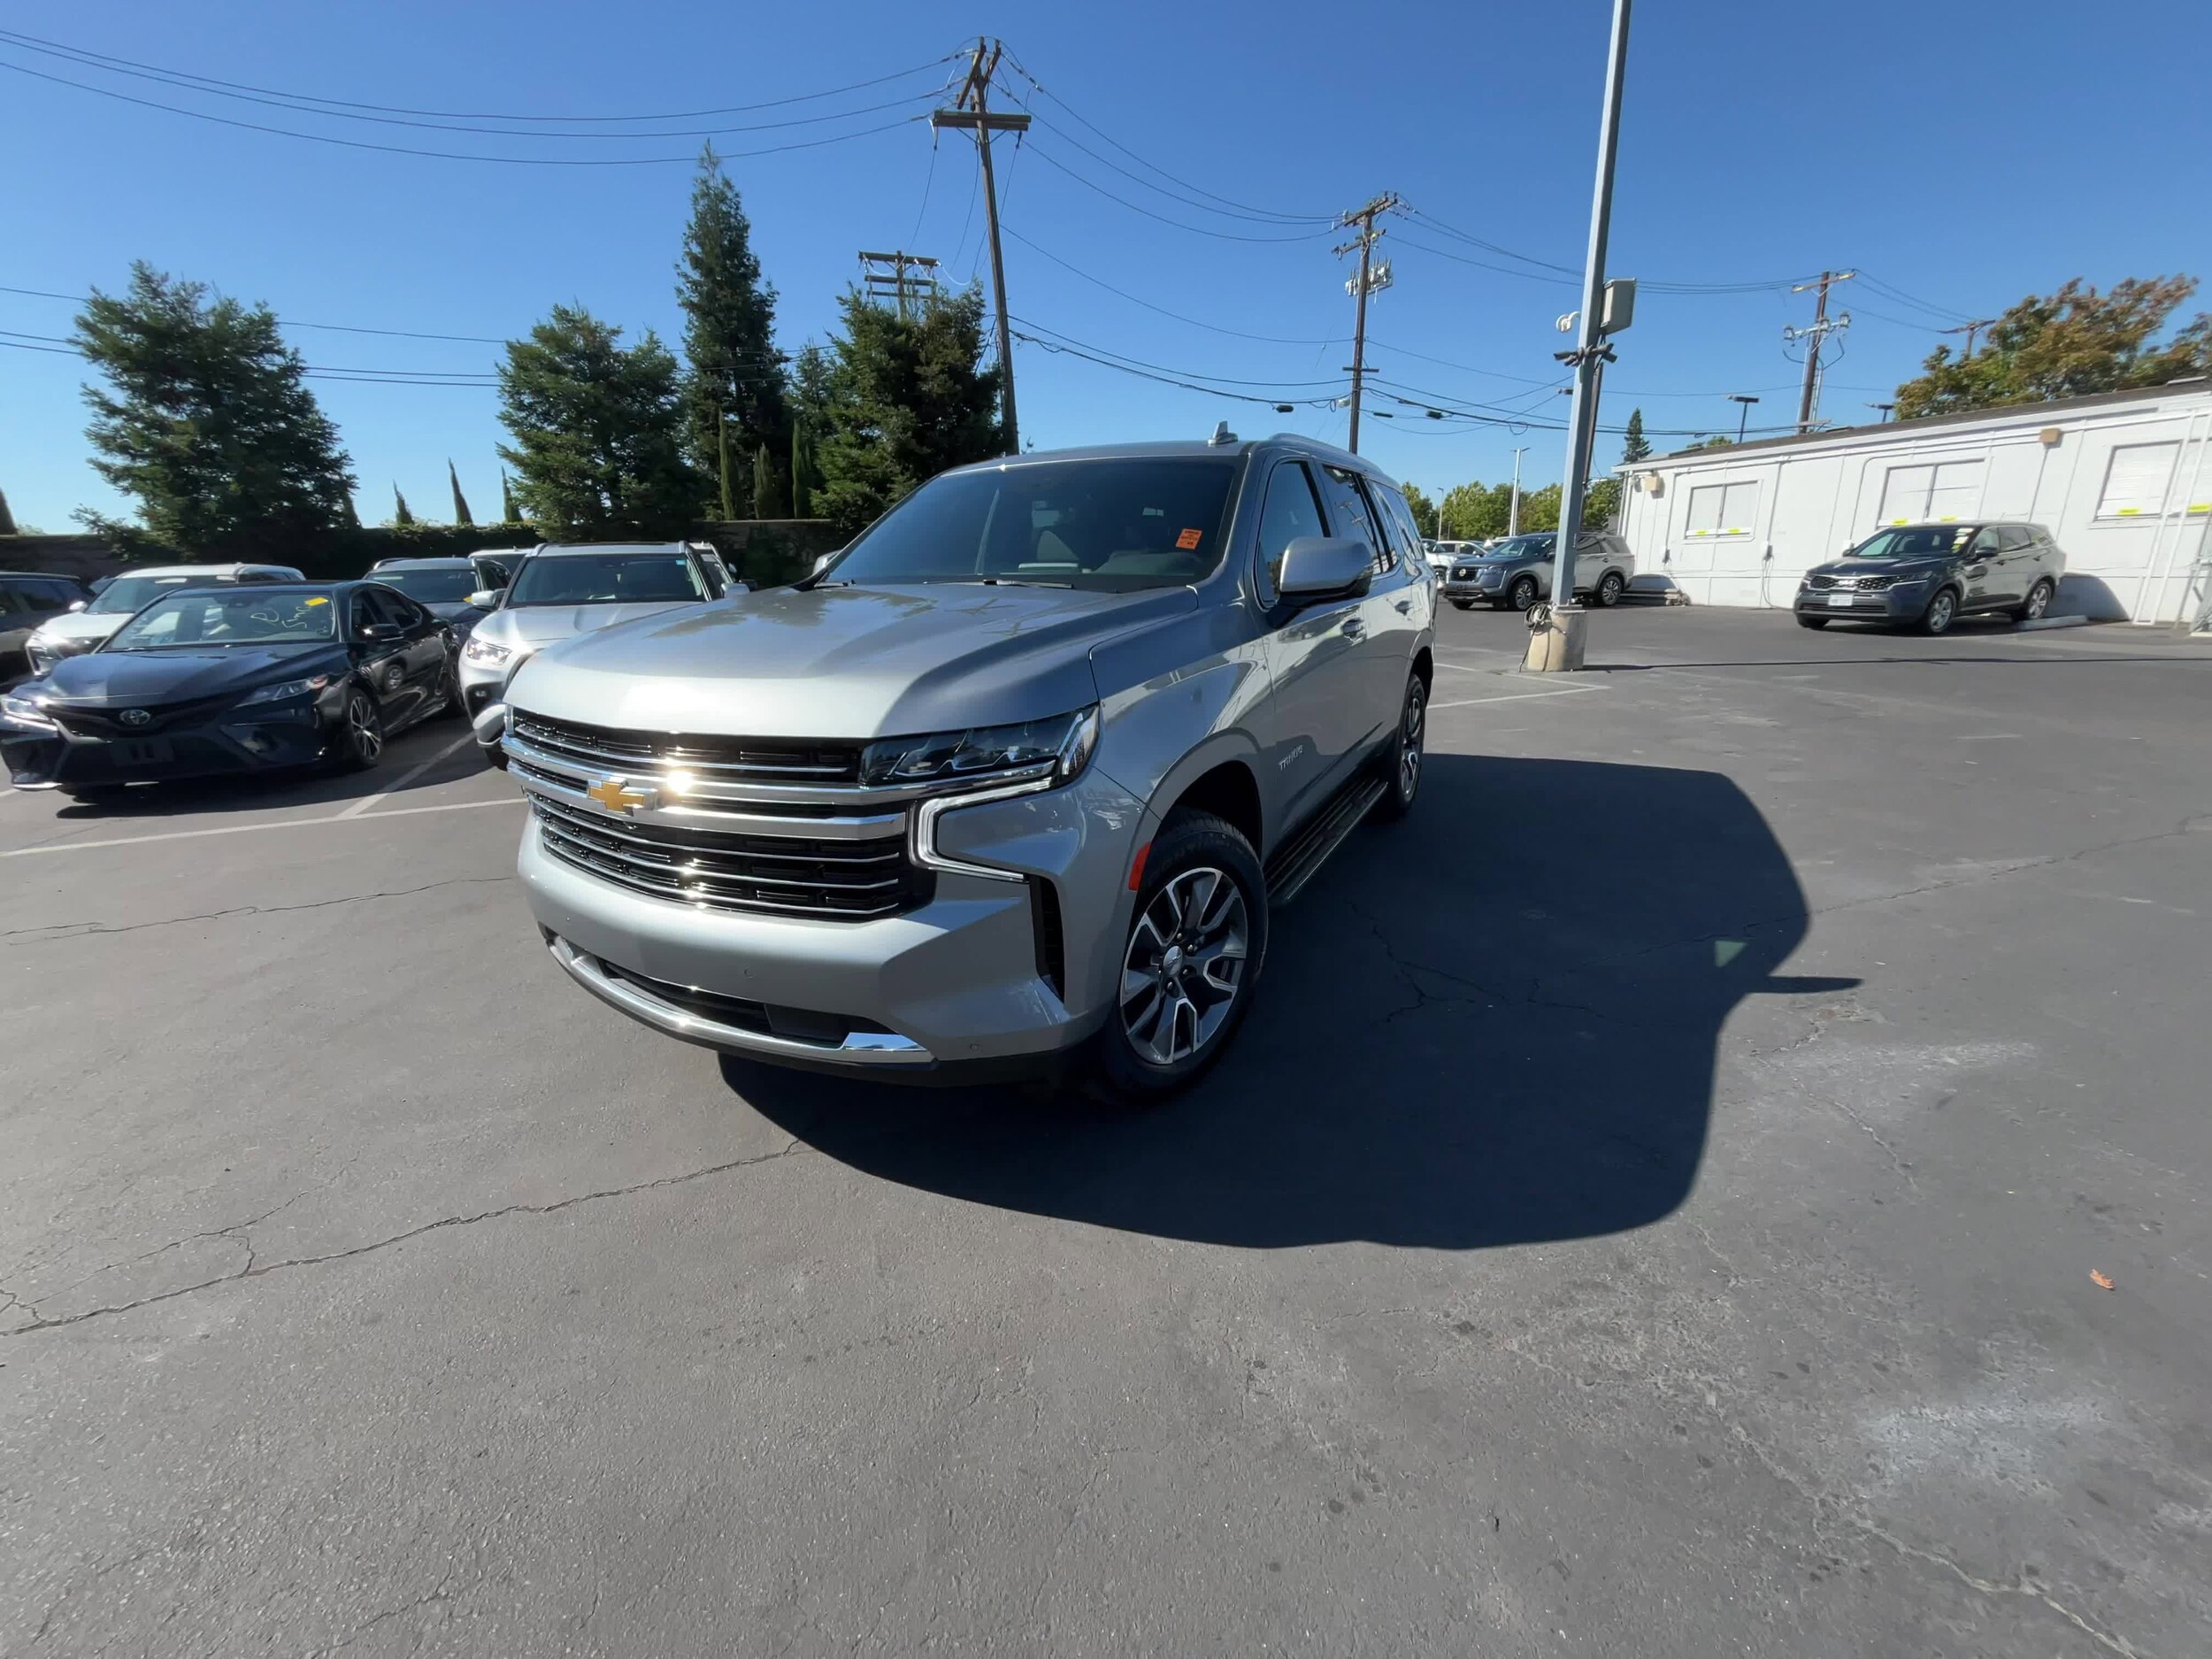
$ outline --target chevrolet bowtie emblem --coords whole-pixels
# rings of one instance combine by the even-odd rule
[[[658,801],[658,790],[649,786],[634,784],[620,776],[608,778],[590,787],[587,792],[590,799],[611,813],[626,814],[655,806]]]

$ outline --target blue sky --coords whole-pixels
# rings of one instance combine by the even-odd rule
[[[15,34],[256,88],[414,110],[577,118],[764,104],[920,66],[988,32],[1045,88],[1028,150],[1000,151],[1011,311],[1064,337],[1186,374],[1305,398],[1340,389],[1352,313],[1325,226],[1232,216],[1160,194],[1102,164],[1281,215],[1328,215],[1392,189],[1420,211],[1389,222],[1397,285],[1373,304],[1374,365],[1409,396],[1558,422],[1552,319],[1574,303],[1572,284],[1464,238],[1569,267],[1582,259],[1609,7],[1602,0],[1506,4],[937,4],[843,0],[837,6],[382,1],[86,7],[27,0],[0,19]],[[1834,7],[1761,0],[1643,0],[1632,43],[1611,271],[1686,286],[1786,282],[1832,266],[1867,273],[1836,296],[1855,320],[1827,381],[1824,414],[1863,419],[1955,322],[2066,280],[2212,270],[2212,228],[2200,210],[2212,113],[2201,85],[2212,19],[2201,0],[2140,0],[2091,12],[2062,0],[1862,0]],[[691,168],[513,165],[393,154],[227,127],[0,70],[0,151],[12,157],[0,286],[66,293],[120,286],[134,257],[311,323],[502,338],[565,301],[677,338],[672,271]],[[849,141],[733,161],[790,349],[826,332],[860,248],[903,245],[985,275],[972,146],[916,122]],[[1759,394],[1754,427],[1793,416],[1796,373],[1779,332],[1810,317],[1810,297],[1771,287],[1735,293],[1645,293],[1606,392],[1606,423],[1732,432],[1732,390]],[[497,508],[496,397],[484,387],[317,380],[360,475],[363,517],[388,517],[395,480],[419,512],[443,517],[449,456],[480,518]],[[1038,445],[1281,426],[1342,439],[1342,412],[1276,413],[1017,345],[1023,435]],[[75,358],[0,349],[0,482],[20,520],[60,531],[78,505],[119,505],[88,465]],[[0,40],[0,62],[230,118],[375,143],[538,156],[691,155],[699,142],[490,137],[304,115],[86,67]],[[1420,418],[1370,421],[1362,447],[1424,488],[1505,477],[1521,444],[1532,488],[1559,478],[1564,434]],[[919,111],[944,66],[830,99],[658,125],[666,132],[896,107],[719,138],[726,151],[846,134]],[[298,327],[290,335],[314,365],[411,374],[489,371],[496,345]],[[0,342],[70,332],[67,303],[0,291]],[[1131,211],[1070,173],[1191,227],[1288,240],[1228,241]],[[1151,174],[1101,134],[1187,183]]]

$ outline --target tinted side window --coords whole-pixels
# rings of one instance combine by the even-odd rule
[[[2000,527],[2000,549],[2008,551],[2024,549],[2032,545],[2034,538],[2024,526],[2007,526]]]
[[[1969,557],[1982,557],[1998,550],[2001,545],[1997,530],[1993,526],[1978,531],[1967,552]]]
[[[1326,533],[1311,478],[1303,462],[1286,460],[1278,463],[1270,476],[1261,520],[1257,584],[1263,603],[1272,604],[1277,597],[1276,573],[1284,550],[1292,541],[1303,537],[1321,537]]]
[[[1330,510],[1340,534],[1364,541],[1371,549],[1374,569],[1379,572],[1390,569],[1394,559],[1356,474],[1346,469],[1325,465]]]
[[[1375,495],[1395,534],[1400,552],[1417,565],[1425,566],[1425,542],[1414,521],[1410,509],[1399,490],[1387,486],[1377,486]]]
[[[33,607],[27,595],[14,582],[0,581],[0,616],[12,616],[30,611]]]

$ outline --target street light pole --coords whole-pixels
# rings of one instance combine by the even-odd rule
[[[1729,400],[1736,402],[1740,405],[1739,438],[1737,442],[1740,445],[1744,441],[1747,425],[1748,408],[1761,401],[1760,396],[1749,395],[1729,395]]]
[[[1511,491],[1509,498],[1509,536],[1518,534],[1518,513],[1520,500],[1521,457],[1526,453],[1526,446],[1514,449],[1514,468]]]
[[[1577,349],[1570,354],[1575,375],[1566,469],[1563,482],[1553,588],[1555,619],[1565,611],[1563,649],[1554,660],[1562,667],[1580,667],[1582,614],[1573,603],[1573,565],[1594,442],[1598,369],[1608,325],[1605,268],[1632,0],[1615,0]]]

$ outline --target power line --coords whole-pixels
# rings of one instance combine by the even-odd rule
[[[1861,271],[1860,279],[1878,294],[1948,321],[1963,321],[1970,314],[1924,301],[1879,278]]]
[[[1330,234],[1328,227],[1286,235],[1254,235],[1230,233],[1184,223],[1126,199],[1073,171],[1035,143],[1033,137],[1027,146],[1046,163],[1098,194],[1131,211],[1190,233],[1230,242],[1279,244],[1314,240]]]
[[[288,327],[430,340],[500,345],[508,343],[507,338],[341,325],[278,319],[281,326]],[[90,296],[0,285],[0,292],[64,301],[75,304],[88,303]]]
[[[1344,343],[1346,337],[1287,337],[1263,335],[1230,328],[1179,313],[1123,290],[1047,250],[1002,221],[1004,233],[1048,260],[1092,284],[1130,303],[1189,326],[1232,337],[1264,342],[1299,345],[1332,345]]]
[[[1071,133],[1040,117],[1037,124],[1100,164],[1135,183],[1187,206],[1233,219],[1266,225],[1312,224],[1317,222],[1312,216],[1249,212],[1232,208],[1217,206],[1205,200],[1157,184],[1087,146]]]
[[[1039,330],[1073,349],[1097,354],[1157,373],[1181,374],[1212,380],[1226,386],[1310,388],[1335,388],[1342,383],[1335,378],[1302,380],[1246,380],[1162,365],[1073,338],[1056,329],[1018,315],[1011,319],[1026,328]]]
[[[1168,371],[1156,371],[1114,360],[1059,341],[1046,339],[1017,328],[1013,336],[1056,355],[1072,356],[1146,380],[1170,385],[1219,398],[1268,406],[1280,410],[1284,404],[1303,403],[1310,407],[1328,408],[1333,399],[1308,397],[1272,397],[1202,384]]]
[[[496,389],[496,376],[358,369],[303,365],[302,373],[308,377],[328,380],[336,384],[423,386],[487,390]],[[85,358],[81,349],[69,343],[28,343],[33,341],[51,341],[58,337],[42,336],[6,337],[6,331],[0,331],[0,347]]]
[[[257,94],[303,105],[323,105],[334,111],[357,110],[388,114],[468,120],[568,121],[611,123],[633,123],[694,119],[752,112],[864,90],[934,68],[964,55],[956,51],[920,65],[834,88],[740,105],[627,115],[546,115],[515,112],[457,111],[393,106],[334,99],[230,81],[187,71],[169,69],[8,30],[0,30],[0,40],[31,50],[100,66],[138,71],[157,78],[165,76],[217,91]]]
[[[696,163],[696,155],[612,157],[555,157],[508,156],[440,150],[388,144],[301,131],[229,118],[93,86],[20,65],[0,61],[1,69],[146,108],[155,109],[235,128],[368,151],[500,165],[574,167],[614,167]],[[724,159],[740,159],[826,146],[887,131],[928,119],[926,111],[890,122],[837,135],[726,153]]]

